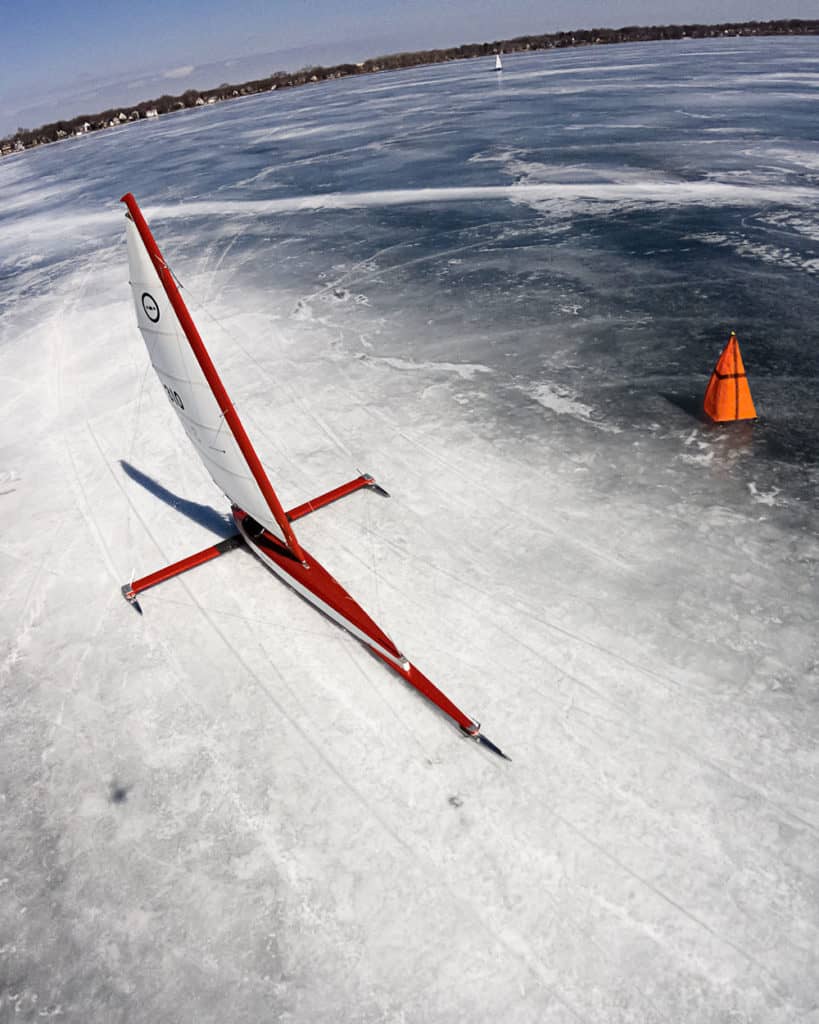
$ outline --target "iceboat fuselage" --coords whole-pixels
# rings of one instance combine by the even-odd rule
[[[299,561],[282,541],[234,504],[232,508],[233,518],[247,546],[269,569],[315,607],[396,666],[406,667],[408,663],[389,637],[323,566],[304,549],[305,562]]]

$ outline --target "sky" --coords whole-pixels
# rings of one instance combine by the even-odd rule
[[[361,59],[385,53],[579,28],[810,17],[816,17],[815,0],[614,0],[555,0],[547,6],[535,0],[507,0],[502,4],[488,0],[352,0],[343,4],[320,0],[304,3],[256,0],[175,0],[171,5],[163,0],[49,0],[0,0],[0,135],[47,122],[191,88],[209,88],[224,81],[239,82],[280,69]]]

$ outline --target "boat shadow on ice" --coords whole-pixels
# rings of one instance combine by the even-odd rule
[[[210,506],[188,500],[177,495],[125,460],[120,459],[119,463],[126,475],[150,493],[199,525],[225,538],[235,533],[235,526],[231,515],[221,513]]]

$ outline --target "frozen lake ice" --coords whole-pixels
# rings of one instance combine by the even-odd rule
[[[812,38],[651,43],[505,57],[502,76],[478,60],[334,82],[234,101],[51,146],[0,161],[0,522],[0,626],[0,1009],[13,1020],[476,1022],[786,1022],[819,1020],[819,673],[816,496],[819,412],[816,400],[819,249],[819,56]],[[198,462],[150,369],[129,298],[120,194],[137,195],[286,508],[367,469],[393,494],[389,502],[362,492],[299,522],[298,535],[414,660],[514,758],[506,765],[465,742],[422,700],[240,550],[144,595],[142,619],[122,602],[119,585],[228,534],[227,505]],[[709,374],[732,328],[737,330],[760,420],[709,426],[696,413]]]

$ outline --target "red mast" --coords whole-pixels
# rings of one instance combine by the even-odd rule
[[[247,463],[256,482],[284,536],[289,549],[299,561],[306,564],[307,560],[283,508],[247,435],[237,413],[211,360],[203,341],[183,300],[169,268],[143,216],[135,198],[130,192],[120,198],[126,205],[195,356],[222,413]]]

